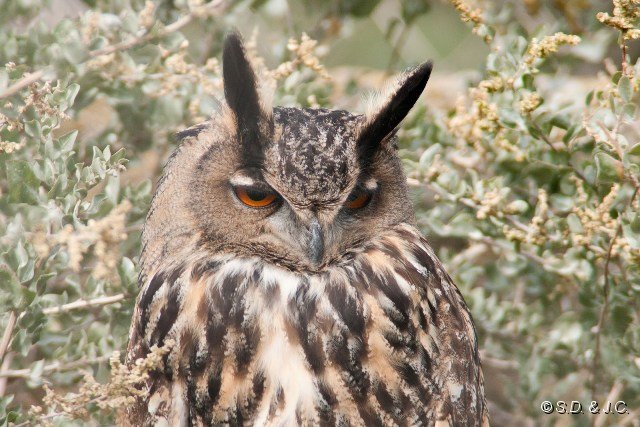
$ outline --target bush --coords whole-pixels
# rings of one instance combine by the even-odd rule
[[[381,75],[355,67],[325,68],[318,59],[353,35],[354,25],[370,25],[378,7],[395,11],[380,39],[389,47],[392,68],[403,69],[402,44],[436,12],[459,14],[486,47],[486,62],[475,76],[456,74],[458,81],[469,80],[454,104],[429,98],[447,80],[435,73],[425,99],[406,120],[398,136],[410,183],[414,190],[418,221],[470,304],[478,330],[492,418],[496,425],[518,422],[561,422],[540,411],[542,400],[591,402],[624,401],[632,414],[597,418],[597,423],[640,420],[640,208],[640,156],[638,104],[640,85],[639,39],[640,1],[614,0],[612,6],[596,2],[486,1],[479,6],[471,0],[423,1],[305,0],[290,14],[276,1],[139,1],[103,0],[72,3],[81,16],[49,25],[41,21],[51,13],[51,3],[4,0],[0,22],[0,154],[0,301],[3,336],[0,345],[0,420],[1,424],[90,422],[94,424],[113,422],[113,408],[126,402],[136,383],[164,350],[159,348],[147,365],[130,371],[120,365],[117,351],[124,350],[135,298],[139,233],[161,165],[175,145],[173,132],[208,118],[222,97],[218,59],[225,30],[257,22],[267,29],[247,42],[264,78],[275,88],[277,104],[358,108],[356,90]]]

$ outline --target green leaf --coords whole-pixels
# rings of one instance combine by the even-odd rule
[[[522,78],[523,88],[533,91],[535,90],[534,80],[534,76],[530,73],[526,73],[522,75]]]
[[[255,11],[263,6],[269,0],[253,0],[250,5],[250,9],[254,11]]]
[[[98,147],[94,146],[93,147],[92,162],[90,167],[94,174],[98,176],[101,180],[104,178],[106,171],[104,162],[103,157],[103,153]]]
[[[565,144],[569,142],[572,138],[576,132],[576,131],[581,129],[578,125],[572,124],[567,130],[565,134],[562,139]]]
[[[20,297],[20,293],[22,288],[15,274],[8,265],[4,265],[0,264],[0,294],[2,297],[0,300],[0,307],[7,308],[15,308]]]
[[[630,122],[634,120],[637,109],[637,106],[633,103],[632,102],[625,104],[622,109],[623,119]]]
[[[640,249],[640,213],[636,213],[635,217],[630,221],[623,221],[622,226],[622,230],[625,238],[629,244],[633,249]]]
[[[28,262],[29,260],[29,256],[27,251],[26,250],[22,241],[19,241],[16,245],[14,250],[15,256],[17,263],[18,268],[24,267]]]
[[[66,189],[68,185],[68,180],[67,175],[62,174],[62,175],[57,176],[47,195],[49,198],[54,199],[60,196],[63,196]]]
[[[0,289],[6,290],[19,285],[19,283],[13,272],[9,269],[7,265],[0,265]]]
[[[610,182],[620,182],[624,175],[624,168],[622,163],[605,152],[600,152],[595,155],[596,167],[596,176],[598,181],[603,183]]]
[[[74,146],[75,141],[78,134],[78,130],[74,130],[58,138],[58,149],[63,153],[67,153],[71,152]]]
[[[536,139],[541,139],[542,135],[542,134],[538,129],[538,128],[532,125],[528,125],[527,128],[527,129],[532,137]]]
[[[632,310],[632,306],[617,306],[612,309],[611,314],[612,324],[614,333],[618,335],[623,335],[633,320],[633,315],[629,312]]]
[[[378,4],[380,0],[345,0],[338,2],[339,8],[341,13],[345,13],[357,17],[364,17],[369,15]]]
[[[46,360],[42,359],[38,361],[37,361],[31,366],[31,370],[30,374],[31,380],[34,380],[39,379],[42,375],[45,362],[45,361]]]
[[[640,142],[639,142],[635,144],[629,149],[628,153],[634,155],[640,155]]]
[[[571,126],[571,122],[566,117],[558,116],[554,116],[550,121],[551,125],[561,129],[566,130]]]
[[[585,105],[588,106],[590,105],[593,99],[594,95],[594,91],[592,89],[587,95],[585,99]]]
[[[79,92],[80,89],[80,85],[76,83],[72,83],[66,88],[65,93],[65,100],[66,104],[64,105],[65,109],[70,108],[74,103],[76,97]]]
[[[43,136],[42,128],[40,122],[36,120],[32,120],[25,122],[24,126],[25,133],[29,136],[37,140],[42,140]]]
[[[121,148],[112,155],[111,154],[110,161],[112,164],[116,164],[123,159],[126,153],[125,148]]]
[[[622,76],[622,75],[621,71],[616,71],[612,76],[611,80],[614,84],[618,84]]]
[[[28,307],[34,300],[37,295],[37,293],[36,292],[31,290],[24,286],[22,286],[21,289],[22,298],[20,302],[20,306],[24,308],[24,307]]]
[[[38,189],[40,182],[35,173],[31,164],[25,161],[19,160],[15,160],[7,162],[7,178],[9,185],[9,190],[8,192],[10,201],[18,203],[38,204]]]
[[[35,259],[28,259],[27,262],[18,269],[18,277],[20,282],[24,283],[29,281],[33,278],[34,274],[35,264]]]
[[[622,76],[618,83],[618,92],[623,101],[628,102],[631,100],[632,94],[632,89],[630,79],[626,76]]]
[[[515,128],[522,123],[522,116],[518,113],[512,110],[508,109],[501,110],[500,121],[501,123],[510,128]]]
[[[402,17],[406,24],[411,24],[415,19],[424,14],[428,11],[430,7],[429,3],[423,0],[405,0],[401,2],[401,13]]]
[[[567,216],[567,223],[571,232],[574,233],[582,233],[583,231],[583,227],[581,222],[579,218],[576,214],[572,213]]]
[[[402,25],[402,20],[396,17],[393,17],[388,21],[384,36],[386,40],[391,40],[391,38],[395,33],[396,28],[397,28]]]

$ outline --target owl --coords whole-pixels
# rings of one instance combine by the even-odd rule
[[[433,67],[429,61],[403,74],[377,107],[362,115],[340,110],[274,107],[266,103],[239,34],[230,34],[222,48],[225,103],[209,121],[179,133],[181,143],[168,160],[151,205],[142,236],[140,290],[133,315],[127,359],[129,365],[170,340],[175,343],[164,357],[164,368],[153,371],[143,388],[147,392],[119,414],[120,425],[203,426],[213,425],[326,426],[488,425],[488,418],[476,336],[471,315],[458,289],[416,226],[395,137],[396,130],[424,89]]]

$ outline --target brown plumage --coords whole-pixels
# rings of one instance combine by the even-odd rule
[[[182,132],[182,143],[169,160],[150,209],[143,235],[139,294],[132,323],[127,364],[147,355],[149,348],[172,339],[176,343],[166,357],[164,370],[153,374],[147,384],[148,395],[122,411],[118,421],[123,425],[452,425],[487,425],[487,413],[474,326],[464,300],[424,238],[415,228],[404,177],[394,144],[394,131],[424,89],[432,67],[429,62],[406,73],[378,109],[364,116],[341,111],[271,107],[263,105],[258,93],[256,79],[236,34],[226,40],[223,58],[226,107],[206,123]]]

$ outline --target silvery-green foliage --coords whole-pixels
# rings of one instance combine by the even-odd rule
[[[634,0],[616,0],[617,9],[605,2],[520,2],[508,0],[481,3],[452,0],[447,8],[459,13],[489,49],[486,61],[455,104],[442,109],[429,100],[430,92],[402,126],[398,140],[415,197],[418,223],[427,234],[470,305],[478,328],[490,406],[497,425],[503,417],[548,422],[538,407],[542,400],[605,400],[611,391],[631,409],[640,408],[640,321],[637,303],[640,295],[639,116],[640,69],[637,46],[638,15],[633,15]],[[8,349],[0,348],[0,423],[65,420],[43,402],[42,384],[49,383],[57,394],[77,393],[86,371],[102,382],[109,381],[109,356],[125,346],[135,295],[140,230],[160,168],[174,146],[173,132],[206,119],[222,99],[218,60],[224,32],[242,25],[248,16],[266,22],[268,37],[246,35],[249,49],[268,60],[257,68],[277,78],[276,104],[338,108],[356,104],[363,82],[359,69],[348,70],[332,81],[323,78],[335,74],[312,61],[318,51],[341,43],[354,23],[375,13],[378,7],[397,8],[399,17],[389,20],[385,35],[392,46],[422,22],[436,2],[298,1],[289,17],[274,1],[216,2],[77,1],[73,19],[42,20],[52,2],[0,1],[0,331],[7,337]],[[88,403],[85,413],[66,413],[73,417],[90,417],[95,425],[113,420],[109,411]],[[31,404],[43,406],[42,412],[27,414]],[[401,54],[391,68],[402,69]]]

